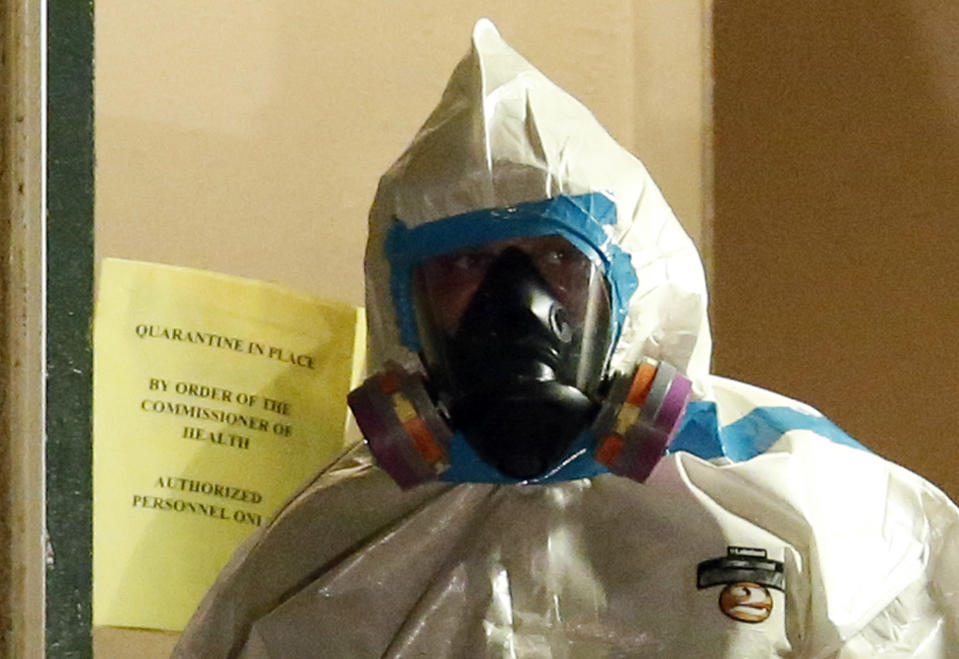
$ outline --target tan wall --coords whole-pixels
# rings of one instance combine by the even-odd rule
[[[878,452],[913,468],[959,496],[959,245],[959,75],[956,68],[959,4],[888,0],[835,3],[742,2],[717,0],[715,8],[715,204],[713,310],[716,370],[807,400]]]
[[[617,139],[641,153],[678,211],[697,237],[702,228],[703,24],[700,0],[671,3],[600,0],[588,3],[522,2],[357,2],[346,0],[311,3],[288,0],[266,3],[225,0],[147,0],[135,3],[105,0],[96,9],[96,141],[97,145],[96,242],[98,256],[121,256],[174,263],[279,281],[316,294],[362,302],[361,264],[366,214],[379,176],[399,154],[435,104],[455,63],[467,51],[472,23],[483,14],[494,18],[505,37],[537,66],[588,105]]]
[[[576,2],[487,0],[452,3],[421,0],[402,2],[277,0],[269,3],[231,0],[98,0],[96,7],[96,256],[118,256],[177,264],[278,281],[318,295],[361,304],[365,217],[379,176],[399,154],[435,104],[455,63],[467,52],[472,25],[480,15],[493,18],[506,39],[541,70],[589,106],[614,136],[643,158],[691,233],[705,245],[704,229],[705,57],[705,1],[603,0]],[[106,629],[96,632],[97,657],[165,656],[174,636]]]

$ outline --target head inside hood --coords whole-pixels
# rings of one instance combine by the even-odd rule
[[[366,282],[371,368],[390,360],[414,368],[419,343],[406,296],[411,254],[450,247],[458,242],[481,239],[446,229],[476,218],[495,218],[483,225],[482,240],[556,232],[566,236],[604,263],[618,317],[610,370],[630,372],[642,354],[671,362],[695,381],[708,372],[710,347],[704,275],[697,251],[641,162],[614,141],[584,106],[545,77],[505,42],[490,21],[484,19],[475,24],[471,50],[455,69],[439,103],[406,150],[381,179],[371,211],[366,260]],[[585,233],[577,226],[545,227],[522,210],[545,203],[550,209],[572,203],[587,220]],[[448,246],[435,242],[444,235]]]

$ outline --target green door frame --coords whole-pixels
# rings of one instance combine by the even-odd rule
[[[89,328],[92,309],[93,255],[93,163],[93,1],[47,0],[47,14],[46,239],[46,383],[46,527],[52,554],[46,568],[46,656],[65,657],[92,657],[91,624],[92,485],[91,415],[92,403],[92,353]]]

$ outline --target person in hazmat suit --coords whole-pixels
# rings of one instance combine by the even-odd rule
[[[703,271],[695,249],[641,163],[612,140],[585,107],[554,85],[505,43],[485,19],[474,28],[471,52],[459,63],[439,104],[406,151],[382,178],[371,210],[366,264],[371,376],[349,399],[365,438],[289,501],[272,523],[242,546],[195,613],[175,652],[179,657],[521,657],[959,657],[959,518],[956,507],[932,484],[870,453],[809,406],[764,390],[709,374],[710,342]]]

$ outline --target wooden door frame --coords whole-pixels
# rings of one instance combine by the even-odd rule
[[[0,381],[4,392],[0,408],[0,520],[0,592],[4,596],[0,608],[0,655],[16,657],[44,656],[45,594],[44,436],[45,432],[44,367],[45,362],[44,331],[44,182],[43,101],[44,93],[42,0],[2,3],[3,63],[0,71],[4,92],[0,98],[3,126],[0,201],[4,225],[0,237],[5,255],[0,286],[4,317],[0,347]]]

